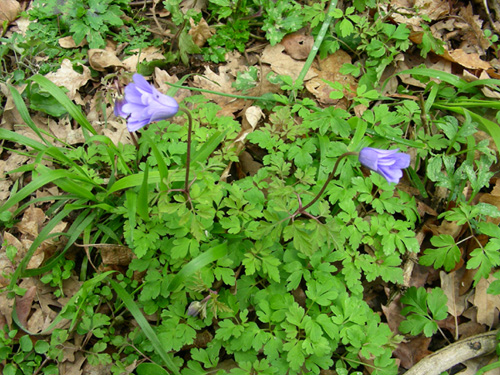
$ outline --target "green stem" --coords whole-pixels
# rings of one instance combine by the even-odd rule
[[[191,152],[191,148],[192,126],[192,117],[190,113],[187,109],[182,108],[179,110],[183,112],[187,115],[188,119],[188,127],[187,144],[186,165],[185,185],[184,190],[185,194],[189,197],[189,176],[190,170]]]
[[[235,98],[239,99],[254,100],[268,101],[277,102],[278,100],[272,98],[268,98],[249,96],[232,94],[220,92],[204,89],[179,85],[174,84],[166,82],[169,86],[180,89],[185,89],[199,92],[215,94],[221,96]]]
[[[303,81],[313,62],[328,30],[332,21],[333,17],[332,13],[329,11],[336,8],[338,0],[331,0],[326,10],[326,16],[321,28],[317,36],[313,46],[305,63],[296,81],[302,85]]]

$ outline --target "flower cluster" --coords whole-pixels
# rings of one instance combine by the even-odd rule
[[[403,174],[402,169],[407,168],[410,164],[410,156],[407,154],[399,152],[399,149],[391,150],[384,150],[367,147],[361,150],[359,154],[359,160],[362,165],[380,174],[389,182],[398,183]]]
[[[175,99],[169,96],[160,93],[157,89],[147,82],[143,76],[139,74],[133,74],[133,83],[128,84],[125,88],[125,95],[123,99],[116,100],[114,110],[115,115],[127,119],[127,127],[130,132],[134,132],[140,129],[146,125],[156,121],[167,119],[174,116],[179,111],[179,106]]]

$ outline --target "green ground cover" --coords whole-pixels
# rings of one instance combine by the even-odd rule
[[[24,12],[4,21],[0,48],[2,121],[0,132],[3,177],[0,225],[2,231],[0,321],[0,368],[3,374],[109,374],[356,374],[391,375],[412,368],[417,359],[407,359],[409,351],[423,357],[462,338],[497,328],[500,290],[500,204],[497,180],[500,112],[495,23],[479,28],[482,54],[455,45],[435,30],[441,19],[425,9],[404,9],[384,2],[357,0],[340,4],[335,1],[210,0],[206,1],[34,0]],[[300,66],[285,73],[264,56],[285,43],[287,35],[301,35],[299,46],[311,43],[300,59],[297,45],[286,50]],[[409,156],[402,178],[390,166],[403,156],[362,156],[367,149],[396,150]],[[62,67],[87,79],[77,87],[52,82]],[[326,61],[342,54],[347,55],[334,78],[326,76]],[[389,161],[390,177],[369,163]],[[142,110],[130,106],[132,90],[142,101]],[[179,73],[167,86],[159,72]],[[477,374],[500,366],[492,357]],[[449,11],[459,19],[466,18],[458,7]],[[142,86],[136,72],[153,81]],[[395,16],[419,21],[419,28]],[[180,111],[166,101],[179,100]],[[67,135],[77,132],[79,138],[73,142]],[[312,89],[310,72],[318,76]],[[132,130],[133,120],[145,122]],[[249,112],[260,114],[253,123]],[[126,59],[138,55],[131,65]]]

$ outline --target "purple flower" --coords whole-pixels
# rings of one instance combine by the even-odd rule
[[[393,182],[398,183],[403,174],[402,169],[407,168],[410,163],[410,156],[407,154],[399,152],[399,149],[391,150],[384,150],[367,147],[361,150],[359,154],[359,160],[362,165],[380,174],[389,182]]]
[[[134,132],[150,123],[172,117],[178,112],[179,106],[175,99],[159,92],[157,89],[147,82],[143,76],[139,74],[134,74],[132,83],[128,84],[125,88],[125,94],[124,99],[116,100],[115,105],[114,112],[116,116],[122,117],[127,119],[127,127],[130,132]]]

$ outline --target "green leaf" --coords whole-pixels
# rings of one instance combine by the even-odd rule
[[[427,295],[427,304],[434,320],[442,320],[446,318],[448,314],[447,300],[446,296],[441,288],[435,288]]]
[[[431,239],[431,244],[437,248],[433,249],[426,249],[423,256],[421,256],[419,261],[421,265],[428,266],[433,265],[436,270],[444,265],[445,271],[451,271],[459,261],[461,256],[461,253],[452,236],[445,234],[437,236],[433,236]]]
[[[33,348],[33,343],[29,335],[23,335],[19,340],[20,347],[23,352],[30,352]]]
[[[307,283],[307,287],[306,294],[309,299],[319,305],[323,306],[327,306],[331,305],[334,300],[338,297],[338,293],[336,289],[337,285],[333,278],[329,278],[324,282],[319,282],[315,280],[311,280]]]
[[[288,352],[286,358],[292,370],[298,370],[303,364],[305,360],[305,357],[302,349],[302,345],[303,341],[301,340],[294,340],[283,345],[283,349]]]

